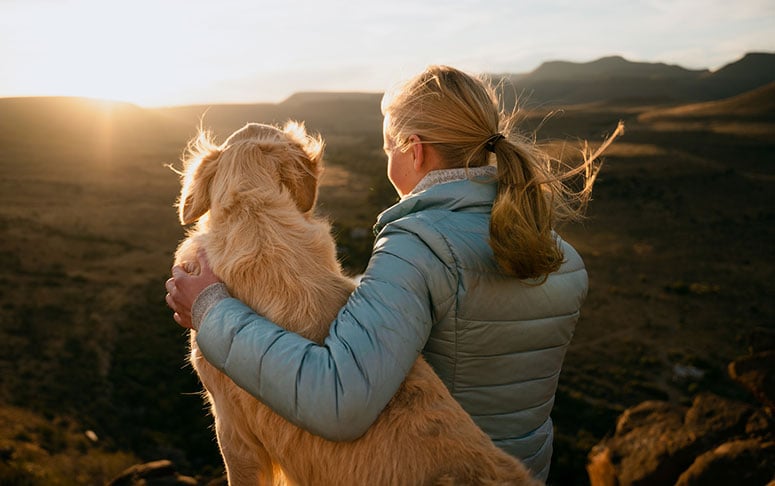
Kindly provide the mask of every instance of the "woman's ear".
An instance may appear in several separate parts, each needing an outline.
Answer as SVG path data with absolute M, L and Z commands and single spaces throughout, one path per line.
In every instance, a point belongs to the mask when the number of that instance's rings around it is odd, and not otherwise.
M 425 168 L 425 163 L 426 163 L 424 150 L 425 146 L 418 135 L 411 135 L 408 140 L 411 148 L 413 159 L 413 167 L 416 172 L 422 172 Z
M 221 153 L 219 150 L 213 150 L 194 161 L 186 168 L 183 180 L 180 197 L 178 203 L 180 224 L 187 225 L 193 223 L 208 211 L 210 207 L 210 186 L 215 174 L 216 162 Z

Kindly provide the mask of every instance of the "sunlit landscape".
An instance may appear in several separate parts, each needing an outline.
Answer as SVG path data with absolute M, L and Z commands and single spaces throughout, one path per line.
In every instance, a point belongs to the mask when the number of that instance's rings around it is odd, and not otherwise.
M 372 246 L 370 228 L 376 214 L 397 198 L 385 177 L 378 93 L 299 93 L 278 104 L 200 105 L 150 109 L 131 104 L 70 97 L 0 98 L 1 191 L 0 218 L 3 293 L 0 338 L 0 482 L 4 484 L 103 484 L 131 465 L 163 459 L 172 461 L 179 472 L 204 482 L 221 474 L 221 466 L 195 376 L 185 362 L 186 334 L 175 325 L 162 299 L 174 247 L 183 235 L 173 207 L 179 185 L 172 167 L 201 122 L 221 137 L 248 121 L 281 123 L 290 118 L 303 120 L 327 140 L 327 165 L 317 211 L 332 219 L 344 268 L 353 275 L 363 270 Z M 562 375 L 554 413 L 557 437 L 550 484 L 589 484 L 586 466 L 594 446 L 613 434 L 618 416 L 628 408 L 653 399 L 685 407 L 708 392 L 756 410 L 759 401 L 727 375 L 727 364 L 750 351 L 753 339 L 773 323 L 773 270 L 768 251 L 774 241 L 771 200 L 775 125 L 773 55 L 757 54 L 732 63 L 716 78 L 733 77 L 737 85 L 702 77 L 699 85 L 673 79 L 667 86 L 638 80 L 637 90 L 643 97 L 606 98 L 606 80 L 587 85 L 572 80 L 589 65 L 568 63 L 569 78 L 531 83 L 531 77 L 510 78 L 506 95 L 526 86 L 534 93 L 524 106 L 522 130 L 528 133 L 540 126 L 538 140 L 572 157 L 581 139 L 599 144 L 623 119 L 627 133 L 608 151 L 586 221 L 559 229 L 582 253 L 590 273 L 591 288 Z M 562 85 L 568 102 L 560 104 L 547 102 Z M 657 93 L 685 93 L 682 98 L 658 98 Z M 612 60 L 602 60 L 593 68 L 599 70 Z
M 181 154 L 201 126 L 221 140 L 248 122 L 275 123 L 298 120 L 326 140 L 325 164 L 316 211 L 331 221 L 342 266 L 350 276 L 363 272 L 372 250 L 374 218 L 398 199 L 385 174 L 380 103 L 383 91 L 431 64 L 446 64 L 486 76 L 497 85 L 505 109 L 517 108 L 521 132 L 564 161 L 578 158 L 584 142 L 597 147 L 623 122 L 626 132 L 606 151 L 585 220 L 556 228 L 581 253 L 589 273 L 590 289 L 562 371 L 553 412 L 555 439 L 549 485 L 641 485 L 772 484 L 775 447 L 773 376 L 775 305 L 773 185 L 775 181 L 775 5 L 767 0 L 732 3 L 719 0 L 548 2 L 448 2 L 301 0 L 287 2 L 201 1 L 0 0 L 0 340 L 0 486 L 163 484 L 223 485 L 225 473 L 197 376 L 186 361 L 188 335 L 173 320 L 163 298 L 175 248 L 185 234 L 175 210 Z

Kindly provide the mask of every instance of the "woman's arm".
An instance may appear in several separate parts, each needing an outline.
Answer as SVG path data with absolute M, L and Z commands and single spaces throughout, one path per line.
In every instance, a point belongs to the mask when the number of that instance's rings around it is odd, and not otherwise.
M 438 245 L 430 245 L 414 232 L 393 226 L 381 234 L 363 278 L 331 326 L 323 346 L 285 330 L 257 314 L 236 299 L 221 299 L 207 312 L 198 330 L 197 343 L 207 360 L 230 377 L 234 382 L 290 421 L 311 432 L 330 440 L 355 440 L 366 431 L 395 393 L 427 341 L 434 318 L 451 304 L 456 284 L 451 256 L 447 250 L 440 254 Z

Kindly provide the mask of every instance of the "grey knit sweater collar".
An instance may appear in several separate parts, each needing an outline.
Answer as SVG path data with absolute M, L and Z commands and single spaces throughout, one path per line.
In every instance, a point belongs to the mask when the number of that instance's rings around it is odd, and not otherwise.
M 437 184 L 477 178 L 492 177 L 497 177 L 497 166 L 480 166 L 482 167 L 458 168 L 434 170 L 425 175 L 411 192 L 407 197 L 425 190 Z

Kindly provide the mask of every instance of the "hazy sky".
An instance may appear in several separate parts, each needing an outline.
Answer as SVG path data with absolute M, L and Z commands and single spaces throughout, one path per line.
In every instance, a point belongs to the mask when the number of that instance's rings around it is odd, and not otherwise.
M 775 0 L 493 0 L 358 0 L 225 0 L 215 1 L 193 0 L 0 0 L 0 96 L 72 95 L 125 100 L 148 106 L 196 103 L 279 101 L 296 91 L 380 91 L 436 62 L 476 72 L 529 72 L 548 60 L 591 61 L 607 55 L 621 55 L 632 61 L 665 62 L 691 68 L 716 69 L 752 51 L 775 52 Z

